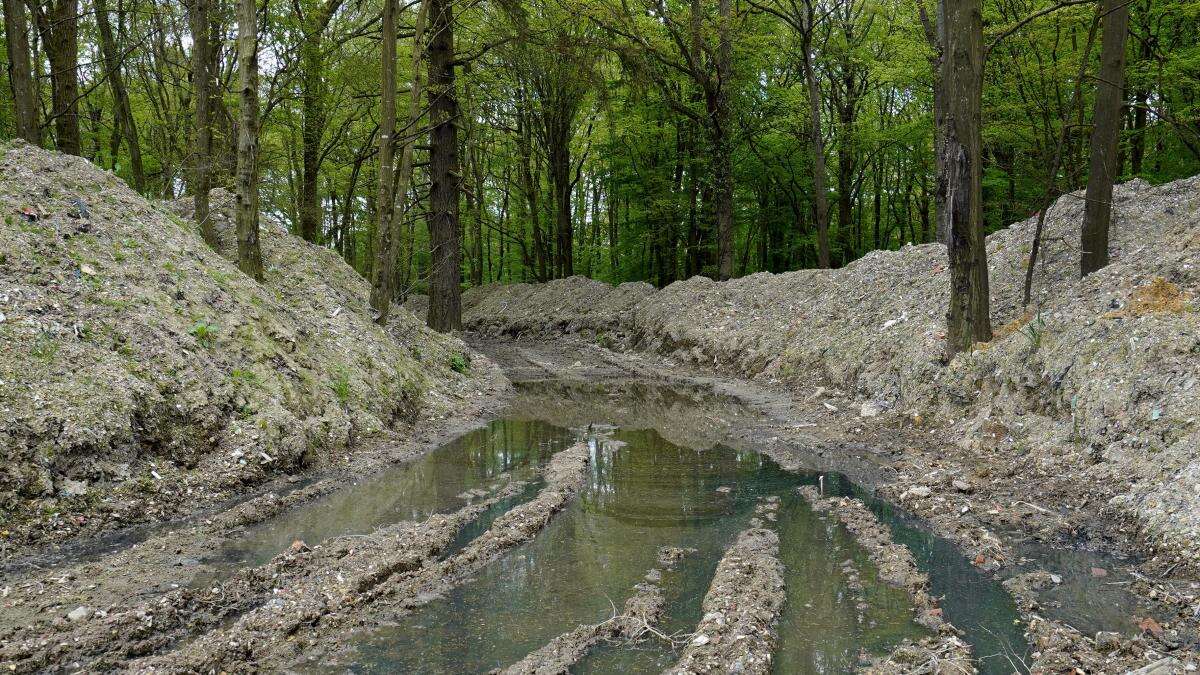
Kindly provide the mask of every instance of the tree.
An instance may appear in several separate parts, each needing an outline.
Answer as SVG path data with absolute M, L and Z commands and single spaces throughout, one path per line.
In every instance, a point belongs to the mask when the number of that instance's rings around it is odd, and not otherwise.
M 982 215 L 982 144 L 981 111 L 984 57 L 981 0 L 943 0 L 942 56 L 939 83 L 944 110 L 938 167 L 938 188 L 942 194 L 942 209 L 938 217 L 949 236 L 950 298 L 947 322 L 947 358 L 969 349 L 974 343 L 990 341 L 992 337 L 988 275 Z
M 78 23 L 79 13 L 78 0 L 53 0 L 43 3 L 32 0 L 26 0 L 35 20 L 50 67 L 52 109 L 51 116 L 55 126 L 55 139 L 57 150 L 68 154 L 79 155 L 83 152 L 79 121 L 79 103 L 80 99 L 78 53 Z
M 34 94 L 28 35 L 28 24 L 24 7 L 19 0 L 4 0 L 3 5 L 5 24 L 5 32 L 9 77 L 12 90 L 15 122 L 17 135 L 36 145 L 40 145 L 41 137 Z
M 1128 31 L 1129 4 L 1128 0 L 1104 0 L 1104 13 L 1101 43 L 1101 61 L 1096 98 L 1084 219 L 1081 234 L 1081 275 L 1085 276 L 1107 265 L 1109 260 L 1108 245 L 1114 182 L 1122 170 L 1118 162 L 1118 139 L 1124 102 L 1124 81 L 1126 36 Z
M 194 141 L 192 147 L 192 181 L 194 216 L 205 242 L 215 248 L 218 244 L 216 232 L 210 215 L 209 196 L 211 181 L 212 124 L 210 106 L 212 97 L 213 79 L 210 69 L 211 52 L 210 35 L 210 0 L 191 0 L 189 18 L 192 41 L 192 93 Z
M 238 266 L 245 273 L 261 283 L 263 279 L 263 264 L 259 238 L 259 193 L 257 164 L 259 127 L 258 120 L 258 52 L 257 12 L 255 0 L 238 0 L 237 10 L 238 47 L 240 94 L 239 101 L 240 117 L 237 158 L 237 204 L 236 223 L 238 246 Z
M 395 69 L 396 53 L 395 0 L 385 0 L 382 31 L 381 130 L 379 149 L 380 162 L 378 199 L 376 259 L 372 274 L 371 304 L 376 313 L 377 324 L 386 325 L 390 306 L 395 291 L 393 287 L 402 228 L 395 216 L 395 205 L 398 195 L 402 200 L 406 197 L 412 177 L 412 160 L 413 146 L 420 117 L 421 86 L 419 69 L 423 48 L 424 28 L 431 0 L 421 0 L 415 24 L 411 61 L 413 80 L 410 90 L 408 114 L 401 149 L 401 165 L 397 182 L 393 180 L 393 155 L 395 146 L 396 118 L 395 103 L 396 81 Z
M 455 77 L 455 60 L 453 0 L 431 0 L 429 10 L 431 19 L 428 67 L 430 130 L 429 170 L 431 183 L 428 223 L 429 227 L 431 263 L 429 302 L 427 324 L 441 333 L 461 329 L 461 230 L 459 218 L 459 205 L 461 172 L 458 159 L 458 108 Z
M 815 227 L 817 235 L 818 268 L 830 268 L 831 258 L 828 234 L 829 210 L 826 182 L 825 147 L 822 126 L 822 109 L 821 90 L 813 60 L 814 34 L 817 14 L 814 0 L 803 0 L 798 3 L 793 0 L 771 0 L 767 2 L 751 2 L 754 6 L 779 18 L 801 36 L 801 65 L 807 91 L 808 110 L 810 118 L 809 138 L 812 161 L 812 191 Z
M 122 69 L 124 64 L 115 39 L 108 14 L 107 0 L 95 0 L 96 15 L 105 67 L 113 95 L 118 131 L 125 139 L 129 149 L 134 188 L 141 193 L 145 190 L 145 174 L 136 123 L 133 115 Z
M 301 25 L 300 59 L 301 63 L 302 151 L 300 202 L 299 207 L 300 233 L 303 238 L 318 244 L 321 213 L 319 202 L 319 174 L 322 160 L 321 145 L 327 121 L 325 76 L 324 33 L 344 0 L 325 0 L 312 9 L 300 2 L 293 3 Z

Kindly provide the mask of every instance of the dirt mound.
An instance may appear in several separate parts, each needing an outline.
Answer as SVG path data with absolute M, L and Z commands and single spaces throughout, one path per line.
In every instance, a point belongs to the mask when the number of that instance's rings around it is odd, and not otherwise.
M 332 460 L 336 452 L 363 438 L 404 431 L 416 419 L 445 414 L 468 391 L 475 392 L 494 367 L 485 359 L 472 360 L 461 341 L 429 332 L 410 313 L 399 311 L 386 332 L 371 322 L 367 284 L 332 252 L 288 235 L 281 225 L 265 219 L 262 235 L 267 280 L 259 286 L 201 241 L 194 224 L 137 195 L 122 182 L 84 160 L 14 142 L 0 146 L 0 361 L 0 514 L 8 523 L 6 544 L 47 536 L 65 536 L 82 527 L 125 524 L 183 514 L 284 471 Z M 213 205 L 219 232 L 230 243 L 232 195 L 216 190 Z
M 1112 265 L 1078 280 L 1078 233 L 1083 211 L 1083 193 L 1062 196 L 1047 214 L 1044 248 L 1035 275 L 1034 302 L 1028 310 L 1021 306 L 1024 270 L 1036 218 L 1020 222 L 987 238 L 996 340 L 942 364 L 948 284 L 944 247 L 938 243 L 872 253 L 842 269 L 754 275 L 721 283 L 700 277 L 677 282 L 657 292 L 634 293 L 597 282 L 569 279 L 539 286 L 487 287 L 477 290 L 465 318 L 468 329 L 487 334 L 543 332 L 595 333 L 596 342 L 659 352 L 707 369 L 779 383 L 805 397 L 819 386 L 839 388 L 863 402 L 864 417 L 920 414 L 944 427 L 941 434 L 979 452 L 1005 453 L 1048 493 L 1105 500 L 1135 519 L 1150 542 L 1200 570 L 1200 398 L 1195 385 L 1200 378 L 1200 317 L 1197 294 L 1200 271 L 1200 177 L 1157 186 L 1136 180 L 1116 188 L 1111 239 Z

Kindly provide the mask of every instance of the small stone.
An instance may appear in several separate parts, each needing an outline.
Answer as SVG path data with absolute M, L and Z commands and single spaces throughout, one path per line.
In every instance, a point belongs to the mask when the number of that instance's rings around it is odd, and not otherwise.
M 1121 647 L 1121 637 L 1118 632 L 1102 631 L 1096 634 L 1094 639 L 1097 650 L 1105 653 L 1115 651 Z
M 871 401 L 869 401 L 862 404 L 860 408 L 860 417 L 867 418 L 872 418 L 878 416 L 882 411 L 878 404 Z
M 973 486 L 969 483 L 963 480 L 959 479 L 952 482 L 952 487 L 958 491 L 964 493 L 969 493 L 973 492 Z
M 67 618 L 69 621 L 76 622 L 82 621 L 89 618 L 94 614 L 94 610 L 92 608 L 85 606 L 79 606 L 67 614 Z
M 65 497 L 73 497 L 86 494 L 89 484 L 85 481 L 67 479 L 60 482 L 59 493 Z
M 701 634 L 694 637 L 690 644 L 697 646 L 701 646 L 705 645 L 709 643 L 710 639 L 707 635 Z
M 716 492 L 724 494 L 732 492 L 732 487 L 728 486 L 719 486 L 716 490 Z
M 1060 575 L 1051 573 L 1049 577 L 1052 583 L 1057 584 L 1061 584 L 1063 580 Z
M 908 489 L 901 497 L 902 500 L 911 497 L 921 499 L 928 498 L 932 493 L 931 487 L 925 486 L 915 486 Z

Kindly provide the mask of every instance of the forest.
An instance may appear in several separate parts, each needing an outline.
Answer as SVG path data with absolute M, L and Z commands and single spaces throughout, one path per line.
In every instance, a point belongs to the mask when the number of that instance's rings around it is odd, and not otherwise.
M 1105 189 L 1089 184 L 1143 178 L 1156 184 L 1200 172 L 1200 5 L 1191 0 L 1035 0 L 929 3 L 925 0 L 636 0 L 526 1 L 196 0 L 179 4 L 142 0 L 5 0 L 6 85 L 0 93 L 0 133 L 86 157 L 149 196 L 166 199 L 195 194 L 198 220 L 204 222 L 209 187 L 236 189 L 249 211 L 260 210 L 306 240 L 335 250 L 385 297 L 432 294 L 430 326 L 460 327 L 459 287 L 586 276 L 611 282 L 648 281 L 660 287 L 698 274 L 722 280 L 758 272 L 843 266 L 874 250 L 942 240 L 960 223 L 963 246 L 950 252 L 965 270 L 978 258 L 982 235 L 1042 212 L 1055 197 L 1086 187 L 1100 208 Z M 968 200 L 957 214 L 942 132 L 949 116 L 962 130 Z

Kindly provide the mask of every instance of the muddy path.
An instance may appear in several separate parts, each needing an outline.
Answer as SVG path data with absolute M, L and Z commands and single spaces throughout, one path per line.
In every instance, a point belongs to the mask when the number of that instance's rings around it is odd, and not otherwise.
M 498 340 L 475 338 L 474 345 L 496 360 L 516 383 L 549 379 L 579 384 L 608 380 L 634 390 L 646 382 L 665 383 L 677 390 L 708 390 L 740 404 L 738 417 L 716 412 L 678 415 L 679 410 L 664 406 L 659 427 L 686 440 L 690 436 L 759 451 L 788 469 L 843 474 L 866 491 L 863 494 L 921 530 L 953 542 L 955 553 L 972 567 L 1002 581 L 1016 600 L 1032 649 L 1016 669 L 1085 667 L 1088 671 L 1119 672 L 1173 657 L 1195 669 L 1200 648 L 1200 581 L 1171 574 L 1177 570 L 1160 562 L 1134 534 L 1134 528 L 1108 508 L 1103 489 L 1081 492 L 1071 483 L 1071 472 L 1037 464 L 1012 465 L 1001 455 L 986 452 L 1005 432 L 1000 426 L 977 433 L 970 453 L 958 441 L 955 420 L 924 420 L 918 416 L 868 410 L 840 392 L 817 386 L 803 398 L 762 382 L 719 375 L 648 352 L 617 352 L 574 336 Z M 570 397 L 562 390 L 526 411 L 563 414 L 554 404 Z M 557 405 L 580 411 L 575 401 Z M 630 411 L 631 418 L 646 412 Z
M 627 672 L 752 670 L 771 672 L 908 672 L 939 663 L 997 673 L 1084 668 L 1089 672 L 1119 672 L 1156 663 L 1196 665 L 1196 585 L 1157 577 L 1153 562 L 1136 558 L 1136 542 L 1089 534 L 1109 524 L 1100 508 L 1064 508 L 1055 490 L 1033 490 L 999 470 L 983 476 L 919 422 L 866 417 L 834 392 L 818 391 L 801 400 L 759 384 L 694 371 L 646 354 L 618 354 L 595 345 L 566 339 L 473 344 L 501 366 L 515 387 L 498 387 L 450 419 L 430 423 L 412 443 L 352 452 L 345 465 L 280 482 L 278 489 L 181 523 L 11 560 L 0 581 L 0 662 L 13 672 L 102 671 L 381 670 L 413 672 Z

